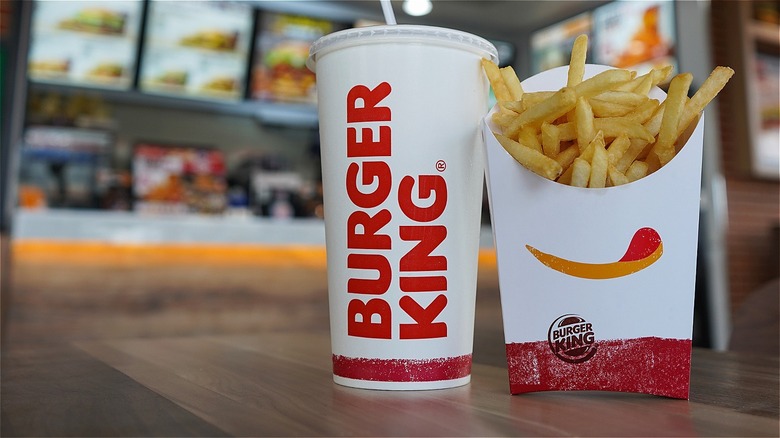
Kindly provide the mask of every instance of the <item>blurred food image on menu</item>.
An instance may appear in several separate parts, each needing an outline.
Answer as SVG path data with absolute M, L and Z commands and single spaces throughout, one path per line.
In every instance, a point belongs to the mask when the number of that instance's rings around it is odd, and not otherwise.
M 235 51 L 237 47 L 237 43 L 239 35 L 237 31 L 229 32 L 224 30 L 212 29 L 206 29 L 183 37 L 179 40 L 181 46 L 198 48 L 221 51 Z
M 571 48 L 576 37 L 582 34 L 591 36 L 591 13 L 584 13 L 572 18 L 537 31 L 532 34 L 531 39 L 532 61 L 532 70 L 533 74 L 568 64 L 571 57 Z M 587 62 L 591 62 L 589 49 Z
M 655 67 L 673 65 L 672 77 L 677 70 L 675 54 L 675 3 L 670 0 L 657 0 L 655 1 L 617 1 L 598 8 L 593 12 L 593 25 L 596 30 L 594 37 L 594 57 L 597 63 L 634 70 L 641 74 L 645 73 Z
M 124 0 L 120 1 L 34 1 L 28 68 L 28 77 L 34 81 L 107 88 L 127 89 L 133 84 L 143 1 L 139 0 Z
M 96 6 L 83 9 L 78 12 L 71 18 L 65 19 L 59 22 L 59 27 L 63 29 L 92 33 L 114 35 L 122 35 L 124 32 L 126 15 L 124 13 Z
M 218 149 L 162 145 L 148 143 L 137 144 L 134 149 L 132 165 L 133 180 L 134 210 L 144 213 L 195 213 L 218 214 L 223 212 L 227 205 L 226 183 L 225 174 L 226 170 L 224 156 Z
M 143 92 L 216 100 L 239 101 L 244 94 L 254 12 L 250 4 L 230 1 L 178 1 L 152 0 L 149 4 L 148 20 L 140 74 L 140 87 Z
M 347 26 L 324 20 L 298 16 L 273 13 L 262 13 L 255 44 L 255 59 L 252 71 L 252 99 L 282 102 L 316 103 L 315 75 L 305 65 L 311 44 L 320 37 L 337 30 L 345 29 Z

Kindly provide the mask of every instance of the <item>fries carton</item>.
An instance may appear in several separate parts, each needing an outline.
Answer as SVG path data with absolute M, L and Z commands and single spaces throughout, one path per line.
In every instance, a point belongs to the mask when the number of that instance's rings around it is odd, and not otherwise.
M 496 140 L 490 115 L 484 119 L 487 165 L 487 182 L 496 249 L 511 394 L 550 390 L 601 390 L 644 393 L 688 399 L 703 135 L 703 124 L 700 120 L 689 140 L 671 162 L 649 176 L 625 185 L 598 189 L 572 187 L 542 178 L 516 162 Z M 521 83 L 526 92 L 559 89 L 567 83 L 566 66 L 534 76 Z M 608 67 L 587 65 L 584 77 L 592 76 Z M 652 96 L 662 101 L 666 95 L 657 88 Z

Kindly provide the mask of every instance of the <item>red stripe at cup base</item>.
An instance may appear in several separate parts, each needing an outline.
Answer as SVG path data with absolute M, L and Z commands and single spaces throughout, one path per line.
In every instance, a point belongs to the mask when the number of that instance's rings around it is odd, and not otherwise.
M 387 382 L 426 382 L 452 380 L 469 376 L 471 372 L 472 354 L 453 357 L 426 359 L 391 359 L 357 358 L 336 355 L 332 355 L 334 375 L 350 379 Z
M 506 344 L 506 350 L 510 379 L 510 390 L 512 394 L 540 391 L 561 390 L 598 390 L 643 393 L 682 399 L 689 398 L 691 340 L 647 337 L 633 339 L 597 341 L 597 351 L 590 359 L 581 363 L 568 363 L 555 356 L 547 341 Z

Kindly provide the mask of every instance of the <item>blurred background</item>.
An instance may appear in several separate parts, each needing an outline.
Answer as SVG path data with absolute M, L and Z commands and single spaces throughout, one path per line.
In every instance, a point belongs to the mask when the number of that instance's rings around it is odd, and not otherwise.
M 328 326 L 323 217 L 315 77 L 304 65 L 310 44 L 324 34 L 351 27 L 376 25 L 383 20 L 379 1 L 196 1 L 138 0 L 104 1 L 3 0 L 0 4 L 0 140 L 0 221 L 3 346 L 90 338 L 221 333 Z M 780 18 L 776 1 L 480 1 L 392 1 L 399 23 L 438 25 L 468 31 L 489 39 L 499 50 L 501 66 L 512 65 L 521 79 L 568 62 L 573 39 L 582 32 L 590 35 L 589 62 L 645 71 L 663 63 L 694 74 L 694 90 L 716 65 L 730 65 L 737 73 L 706 113 L 704 162 L 695 311 L 694 345 L 721 350 L 777 351 L 780 145 Z M 485 199 L 477 313 L 502 349 L 497 280 L 488 207 Z

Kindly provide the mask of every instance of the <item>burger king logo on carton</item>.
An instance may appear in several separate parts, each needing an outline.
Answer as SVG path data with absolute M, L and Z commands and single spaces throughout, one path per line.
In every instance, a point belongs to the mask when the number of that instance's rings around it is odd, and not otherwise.
M 447 237 L 447 227 L 436 223 L 447 207 L 447 183 L 442 175 L 403 175 L 398 179 L 397 200 L 390 199 L 395 179 L 387 160 L 392 154 L 392 110 L 381 103 L 393 92 L 390 83 L 383 82 L 372 88 L 362 84 L 352 87 L 347 94 L 347 137 L 346 153 L 349 160 L 345 178 L 346 189 L 352 210 L 347 219 L 347 266 L 349 274 L 346 292 L 352 296 L 347 307 L 347 331 L 349 336 L 382 339 L 391 339 L 393 335 L 393 320 L 392 307 L 384 295 L 389 289 L 393 279 L 397 274 L 401 293 L 397 306 L 415 322 L 399 324 L 398 335 L 400 339 L 420 339 L 447 337 L 447 323 L 435 320 L 447 306 L 447 257 L 443 255 L 431 255 Z M 395 274 L 386 254 L 401 243 L 394 241 L 396 235 L 388 226 L 394 217 L 391 206 L 395 201 L 403 215 L 396 234 L 401 241 L 414 243 L 401 258 Z M 438 292 L 437 296 L 424 308 L 413 295 L 418 292 Z M 435 167 L 441 173 L 446 167 L 446 163 L 439 161 Z M 365 279 L 365 271 L 375 271 L 374 278 Z M 426 202 L 424 207 L 415 203 L 415 197 Z
M 550 348 L 555 356 L 566 362 L 574 364 L 585 362 L 595 355 L 597 350 L 593 325 L 578 315 L 572 314 L 567 314 L 559 317 L 551 324 L 548 330 L 548 341 Z

